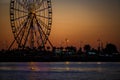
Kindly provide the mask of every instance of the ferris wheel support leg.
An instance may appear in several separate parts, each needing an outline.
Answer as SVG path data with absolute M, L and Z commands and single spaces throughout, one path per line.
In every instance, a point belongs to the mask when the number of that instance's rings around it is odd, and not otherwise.
M 53 48 L 53 46 L 50 40 L 48 38 L 48 41 L 51 47 Z
M 35 17 L 38 27 L 40 28 L 45 37 L 46 37 L 46 35 L 39 23 L 36 17 Z M 49 39 L 48 37 L 48 41 L 51 47 L 53 48 L 53 46 L 50 40 Z
M 15 41 L 15 38 L 14 40 L 9 47 L 8 50 L 9 51 L 13 45 Z
M 15 38 L 9 47 L 8 50 L 10 50 L 16 40 Z M 16 37 L 17 38 L 23 29 L 25 27 L 22 27 Z

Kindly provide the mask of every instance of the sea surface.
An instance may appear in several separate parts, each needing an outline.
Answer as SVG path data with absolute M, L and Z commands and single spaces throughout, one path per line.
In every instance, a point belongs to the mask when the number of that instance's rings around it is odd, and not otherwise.
M 120 80 L 120 62 L 1 62 L 0 65 L 0 80 Z

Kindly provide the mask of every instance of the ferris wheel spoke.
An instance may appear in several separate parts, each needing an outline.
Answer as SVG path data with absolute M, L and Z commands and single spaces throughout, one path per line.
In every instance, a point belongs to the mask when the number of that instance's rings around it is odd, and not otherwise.
M 37 0 L 37 2 L 36 2 L 38 6 L 37 5 L 36 10 L 40 8 L 42 5 L 44 1 L 44 0 L 39 1 L 41 0 Z
M 20 0 L 16 0 L 17 3 L 26 10 L 27 10 L 26 5 L 25 7 L 25 3 L 24 5 L 21 1 L 20 3 Z
M 36 30 L 34 29 L 33 29 L 34 31 L 34 35 L 38 38 L 37 32 L 38 29 L 39 35 L 40 33 L 40 29 L 39 28 Z M 34 26 L 37 25 L 38 26 L 35 20 L 34 21 Z
M 44 34 L 41 29 L 41 25 L 37 19 L 35 17 L 36 21 L 37 24 L 38 28 L 38 29 L 40 36 L 42 43 L 43 45 L 44 43 L 45 42 L 43 37 L 44 35 Z
M 25 30 L 24 28 L 20 37 L 19 47 L 23 46 L 20 44 L 22 43 L 25 32 Z
M 39 26 L 41 26 L 36 18 L 34 19 L 36 19 L 36 23 L 38 27 L 37 26 L 38 30 L 39 34 L 40 34 L 40 38 L 43 44 L 44 42 L 42 35 L 42 32 Z
M 34 11 L 37 13 L 37 12 L 41 12 L 46 10 L 50 8 L 44 8 L 42 9 Z
M 8 49 L 9 51 L 10 49 L 19 35 L 21 32 L 23 28 L 23 26 L 21 29 L 15 37 L 14 41 L 11 43 Z
M 41 41 L 43 45 L 44 44 L 43 35 L 42 36 L 42 32 L 39 28 L 39 36 L 40 40 L 39 38 L 38 43 L 41 43 Z
M 19 40 L 18 46 L 21 47 L 23 45 L 21 44 L 26 31 L 27 26 L 29 19 L 29 17 L 25 19 L 24 20 L 21 24 L 20 22 L 20 27 L 22 27 L 23 28 L 19 35 L 19 39 L 18 42 Z
M 30 36 L 30 31 L 33 31 L 33 23 L 34 19 L 33 21 L 34 18 L 29 18 L 28 16 L 29 20 L 28 24 L 30 24 L 28 28 L 28 30 L 26 34 L 27 34 L 23 45 L 23 48 L 25 48 L 25 46 L 28 40 L 29 34 Z M 33 32 L 31 33 L 33 34 Z M 33 37 L 33 35 L 31 36 Z M 34 38 L 32 38 L 32 39 L 33 39 Z
M 24 49 L 26 44 L 27 43 L 28 37 L 29 36 L 31 27 L 29 25 L 29 27 L 25 40 L 23 46 Z
M 37 26 L 38 25 L 39 26 L 38 29 L 39 27 L 41 34 L 42 32 L 42 31 L 40 27 L 42 27 L 42 23 L 40 23 L 37 19 L 36 17 Z M 45 27 L 45 30 L 47 30 L 47 27 Z
M 43 29 L 39 23 L 39 22 L 36 18 L 37 24 L 39 24 L 39 26 L 38 26 L 45 37 L 46 37 L 47 34 L 45 33 Z
M 28 15 L 25 15 L 14 19 L 15 21 L 20 19 L 23 18 L 28 17 Z
M 15 32 L 18 32 L 22 27 L 22 25 L 23 27 L 25 23 L 26 25 L 26 19 L 25 19 L 19 24 L 21 25 L 17 26 L 17 31 Z
M 48 30 L 49 28 L 50 27 L 46 24 L 40 19 L 39 20 L 40 22 L 43 26 L 44 27 Z
M 41 26 L 37 26 L 41 28 L 40 29 L 43 35 L 42 34 L 43 40 L 44 41 L 46 41 L 48 38 L 47 34 L 45 32 Z
M 15 37 L 15 39 L 12 43 L 9 47 L 8 50 L 10 49 L 15 41 L 16 40 L 17 40 L 18 37 L 24 28 L 23 26 L 18 32 Z
M 28 12 L 18 9 L 14 8 L 14 10 L 19 12 L 28 13 Z
M 20 45 L 18 46 L 21 46 L 22 41 L 26 31 L 28 19 L 27 19 L 23 26 L 24 28 L 21 34 L 20 41 Z
M 17 39 L 20 34 L 24 28 L 24 25 L 18 32 L 15 37 Z
M 48 37 L 45 33 L 41 26 L 37 26 L 40 27 L 42 32 L 43 32 L 44 35 L 46 40 L 48 40 L 49 44 L 53 47 L 52 43 L 51 42 L 48 38 Z
M 41 17 L 47 19 L 49 19 L 49 17 L 44 16 L 40 15 L 36 15 L 36 16 Z

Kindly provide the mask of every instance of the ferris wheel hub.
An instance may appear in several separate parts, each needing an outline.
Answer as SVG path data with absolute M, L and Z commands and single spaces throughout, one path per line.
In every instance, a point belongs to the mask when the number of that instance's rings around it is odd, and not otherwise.
M 29 13 L 33 13 L 34 14 L 36 9 L 36 5 L 33 3 L 34 4 L 30 4 L 28 8 Z

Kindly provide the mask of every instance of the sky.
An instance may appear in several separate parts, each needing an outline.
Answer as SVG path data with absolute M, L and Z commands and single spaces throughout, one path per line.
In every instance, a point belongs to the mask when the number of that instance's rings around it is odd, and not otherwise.
M 69 46 L 72 45 L 77 47 L 78 48 L 86 44 L 90 44 L 91 46 L 95 48 L 98 46 L 98 41 L 96 40 L 100 39 L 103 43 L 105 47 L 106 43 L 111 43 L 115 44 L 118 48 L 120 51 L 120 0 L 52 0 L 53 19 L 51 34 L 49 38 L 53 45 L 56 46 L 66 46 L 65 40 L 67 39 L 69 40 L 68 44 Z M 10 0 L 0 0 L 0 49 L 5 48 L 7 48 L 14 39 L 13 36 L 10 24 L 9 11 L 9 6 Z

